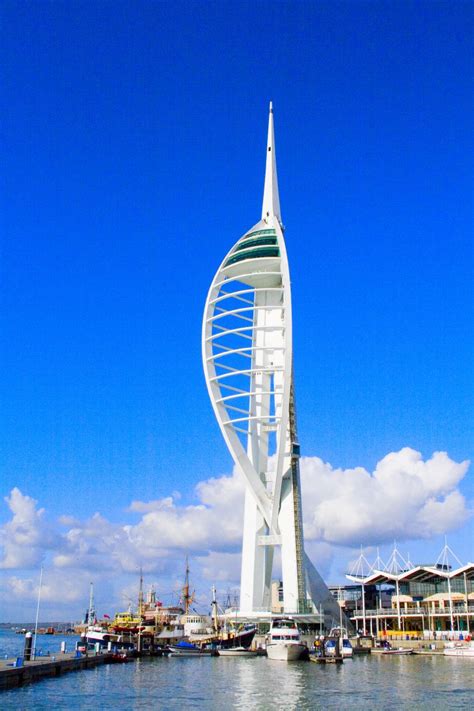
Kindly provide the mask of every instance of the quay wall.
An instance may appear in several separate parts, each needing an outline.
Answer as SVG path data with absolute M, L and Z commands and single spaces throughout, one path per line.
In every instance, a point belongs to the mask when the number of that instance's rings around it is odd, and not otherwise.
M 13 666 L 13 660 L 8 660 L 0 662 L 0 690 L 8 689 L 21 686 L 21 685 L 38 681 L 46 677 L 55 677 L 67 672 L 83 670 L 107 663 L 111 657 L 109 653 L 91 655 L 76 657 L 75 653 L 58 654 L 56 658 L 49 657 L 48 659 L 43 658 L 39 660 L 24 662 L 24 665 L 19 667 Z

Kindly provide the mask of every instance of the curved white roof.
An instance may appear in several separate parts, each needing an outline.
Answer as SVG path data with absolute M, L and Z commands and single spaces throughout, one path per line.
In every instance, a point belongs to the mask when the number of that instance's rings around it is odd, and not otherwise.
M 348 574 L 345 576 L 350 581 L 364 585 L 387 583 L 398 581 L 419 581 L 426 582 L 434 578 L 439 578 L 452 579 L 466 575 L 467 580 L 474 580 L 474 563 L 471 562 L 458 568 L 448 570 L 444 568 L 436 566 L 415 566 L 409 569 L 395 573 L 384 571 L 375 570 L 367 576 L 360 576 Z

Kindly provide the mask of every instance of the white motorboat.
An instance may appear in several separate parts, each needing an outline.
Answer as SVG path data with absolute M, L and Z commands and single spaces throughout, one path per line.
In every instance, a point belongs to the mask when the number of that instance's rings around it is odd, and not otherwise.
M 298 627 L 292 618 L 277 618 L 273 620 L 267 639 L 266 646 L 266 650 L 268 658 L 273 660 L 288 661 L 297 661 L 307 649 L 306 645 L 301 643 Z
M 329 638 L 325 643 L 325 652 L 326 656 L 338 656 L 339 651 L 341 652 L 343 658 L 351 658 L 353 655 L 353 648 L 348 637 L 347 630 L 343 627 L 338 626 L 331 629 L 329 633 Z M 340 639 L 342 642 L 341 648 L 340 650 Z
M 463 657 L 470 658 L 474 658 L 474 642 L 471 641 L 466 643 L 461 642 L 453 643 L 448 643 L 445 647 L 443 652 L 445 656 Z
M 256 657 L 257 653 L 247 648 L 241 646 L 239 647 L 232 647 L 218 650 L 218 655 L 225 657 Z
M 188 656 L 199 656 L 203 653 L 201 649 L 195 645 L 184 640 L 177 643 L 179 644 L 169 646 L 169 656 L 181 656 L 179 657 Z

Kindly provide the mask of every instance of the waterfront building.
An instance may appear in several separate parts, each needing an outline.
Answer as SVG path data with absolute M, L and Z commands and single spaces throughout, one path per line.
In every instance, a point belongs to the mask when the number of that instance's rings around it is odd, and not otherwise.
M 333 598 L 304 551 L 299 464 L 300 447 L 297 439 L 293 365 L 291 284 L 280 207 L 275 150 L 273 111 L 270 104 L 264 188 L 261 219 L 238 239 L 224 258 L 211 284 L 205 306 L 202 334 L 202 356 L 207 387 L 217 420 L 232 457 L 246 483 L 240 597 L 240 608 L 234 614 L 250 618 L 271 613 L 271 586 L 275 549 L 280 548 L 283 606 L 284 613 L 318 616 L 322 604 L 329 625 L 339 611 Z
M 399 562 L 395 565 L 398 552 L 396 547 L 387 566 L 374 566 L 365 573 L 353 571 L 345 576 L 352 584 L 347 586 L 331 586 L 331 591 L 359 631 L 377 635 L 412 635 L 430 637 L 466 634 L 474 632 L 474 563 L 463 565 L 457 560 L 458 564 L 455 568 L 449 560 L 450 550 L 446 544 L 436 563 L 427 565 L 414 565 L 398 557 Z

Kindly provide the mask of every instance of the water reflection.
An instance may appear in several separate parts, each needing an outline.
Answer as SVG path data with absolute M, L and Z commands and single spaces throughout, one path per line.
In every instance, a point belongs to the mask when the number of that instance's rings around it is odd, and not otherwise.
M 384 657 L 374 655 L 346 661 L 343 665 L 319 665 L 308 662 L 284 663 L 261 658 L 254 659 L 204 658 L 145 659 L 126 664 L 100 667 L 83 672 L 73 673 L 2 693 L 2 710 L 43 711 L 97 708 L 131 711 L 156 708 L 171 711 L 186 709 L 230 709 L 264 711 L 283 709 L 290 711 L 356 709 L 381 709 L 394 708 L 439 711 L 452 708 L 471 709 L 474 692 L 474 666 L 470 659 L 435 657 Z
M 291 711 L 301 708 L 304 691 L 304 676 L 303 669 L 306 664 L 294 663 L 288 663 L 261 658 L 257 659 L 251 659 L 229 660 L 234 662 L 240 662 L 236 665 L 235 676 L 237 683 L 234 693 L 234 708 L 239 709 L 257 708 L 261 709 L 281 707 Z

